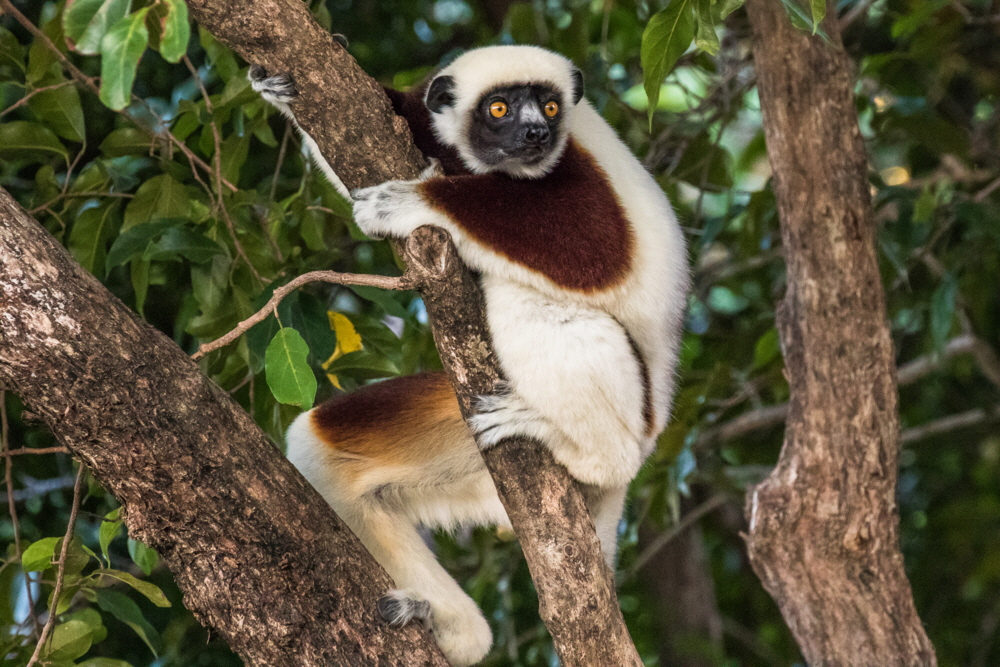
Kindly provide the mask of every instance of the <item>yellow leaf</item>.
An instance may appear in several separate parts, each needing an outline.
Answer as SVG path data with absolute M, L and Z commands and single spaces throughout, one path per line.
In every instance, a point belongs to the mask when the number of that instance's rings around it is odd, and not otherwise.
M 334 311 L 327 311 L 330 326 L 335 332 L 337 341 L 335 349 L 331 356 L 322 364 L 323 370 L 328 369 L 333 362 L 343 355 L 364 349 L 361 337 L 356 331 L 350 320 L 342 314 Z M 327 373 L 328 380 L 338 389 L 343 390 L 336 375 L 332 373 Z

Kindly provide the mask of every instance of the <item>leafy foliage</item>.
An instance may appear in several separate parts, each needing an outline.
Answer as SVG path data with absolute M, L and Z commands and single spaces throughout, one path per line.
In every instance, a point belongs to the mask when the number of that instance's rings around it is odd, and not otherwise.
M 688 233 L 694 273 L 674 419 L 634 487 L 621 538 L 621 604 L 646 664 L 685 664 L 693 653 L 710 665 L 790 665 L 800 658 L 788 630 L 747 564 L 740 537 L 742 492 L 766 474 L 781 445 L 780 419 L 763 419 L 789 397 L 773 315 L 784 286 L 780 238 L 748 48 L 748 28 L 738 0 L 488 2 L 331 0 L 311 3 L 318 21 L 350 37 L 351 51 L 368 72 L 397 87 L 411 86 L 460 48 L 501 41 L 542 44 L 568 54 L 585 72 L 589 97 L 661 182 Z M 302 157 L 295 133 L 246 85 L 246 65 L 204 30 L 192 30 L 180 0 L 16 2 L 47 39 L 36 38 L 8 14 L 0 17 L 0 181 L 99 281 L 189 352 L 227 332 L 267 302 L 275 288 L 312 269 L 397 275 L 400 266 L 387 245 L 366 240 L 350 222 L 350 207 Z M 900 388 L 903 445 L 899 498 L 902 542 L 917 604 L 944 666 L 1000 664 L 995 618 L 1000 611 L 1000 442 L 995 429 L 1000 399 L 1000 291 L 1000 117 L 995 10 L 987 3 L 878 1 L 839 6 L 846 49 L 860 66 L 856 102 L 869 151 L 885 291 L 900 365 L 919 360 L 927 368 Z M 65 454 L 10 457 L 17 521 L 0 519 L 0 537 L 8 544 L 0 569 L 0 654 L 13 666 L 26 664 L 47 611 L 55 607 L 57 623 L 45 655 L 54 665 L 237 665 L 240 661 L 195 622 L 154 551 L 124 535 L 114 500 L 90 482 L 64 567 L 65 593 L 49 601 L 71 504 L 72 464 Z M 379 379 L 439 366 L 416 295 L 312 285 L 296 291 L 243 338 L 201 360 L 203 371 L 239 400 L 276 441 L 304 405 Z M 535 592 L 512 535 L 481 529 L 435 537 L 438 553 L 491 618 L 497 642 L 488 665 L 550 665 L 555 654 L 537 616 Z M 715 592 L 702 609 L 723 631 L 714 637 L 686 618 L 663 624 L 674 601 L 657 599 L 657 584 L 683 570 L 711 578 Z M 720 496 L 724 503 L 699 519 L 696 543 L 704 559 L 662 564 L 650 540 Z M 51 434 L 28 419 L 15 395 L 0 400 L 10 449 L 53 447 Z M 786 0 L 790 15 L 808 32 L 816 30 L 827 3 Z M 100 98 L 63 66 L 53 46 L 88 77 L 101 76 Z M 955 341 L 971 336 L 984 345 L 956 353 Z

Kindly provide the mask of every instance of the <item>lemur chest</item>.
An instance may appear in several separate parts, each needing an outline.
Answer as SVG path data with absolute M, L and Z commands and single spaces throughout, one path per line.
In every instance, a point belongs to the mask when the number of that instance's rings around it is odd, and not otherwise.
M 624 210 L 607 176 L 586 151 L 570 140 L 561 160 L 548 175 L 539 179 L 514 179 L 504 174 L 494 173 L 427 180 L 421 184 L 421 193 L 431 205 L 447 214 L 451 220 L 479 242 L 511 260 L 545 276 L 560 287 L 583 292 L 603 291 L 620 284 L 627 276 L 633 263 L 635 238 Z

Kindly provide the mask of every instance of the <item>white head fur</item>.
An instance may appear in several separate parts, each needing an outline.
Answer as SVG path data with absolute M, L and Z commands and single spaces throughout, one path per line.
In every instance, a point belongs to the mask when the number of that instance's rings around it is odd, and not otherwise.
M 548 173 L 562 155 L 571 130 L 576 97 L 582 78 L 573 63 L 561 55 L 536 46 L 508 45 L 487 47 L 472 50 L 460 56 L 436 75 L 435 79 L 446 76 L 453 78 L 454 86 L 451 90 L 454 100 L 431 114 L 434 131 L 440 142 L 456 148 L 467 167 L 475 173 L 486 173 L 500 169 L 512 176 L 523 178 L 538 178 Z M 534 165 L 515 164 L 491 165 L 480 160 L 470 148 L 469 133 L 471 115 L 484 94 L 495 88 L 518 84 L 542 84 L 550 86 L 561 93 L 562 127 L 553 150 L 544 160 Z

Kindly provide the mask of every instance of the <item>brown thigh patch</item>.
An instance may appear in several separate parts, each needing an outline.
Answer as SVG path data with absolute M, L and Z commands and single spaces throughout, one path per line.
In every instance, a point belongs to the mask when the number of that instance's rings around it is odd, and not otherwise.
M 366 386 L 352 393 L 321 404 L 312 413 L 312 424 L 320 439 L 343 454 L 366 459 L 378 459 L 387 464 L 416 463 L 436 456 L 453 443 L 435 435 L 454 434 L 456 430 L 465 428 L 456 397 L 446 376 L 440 372 L 418 374 L 392 379 Z

